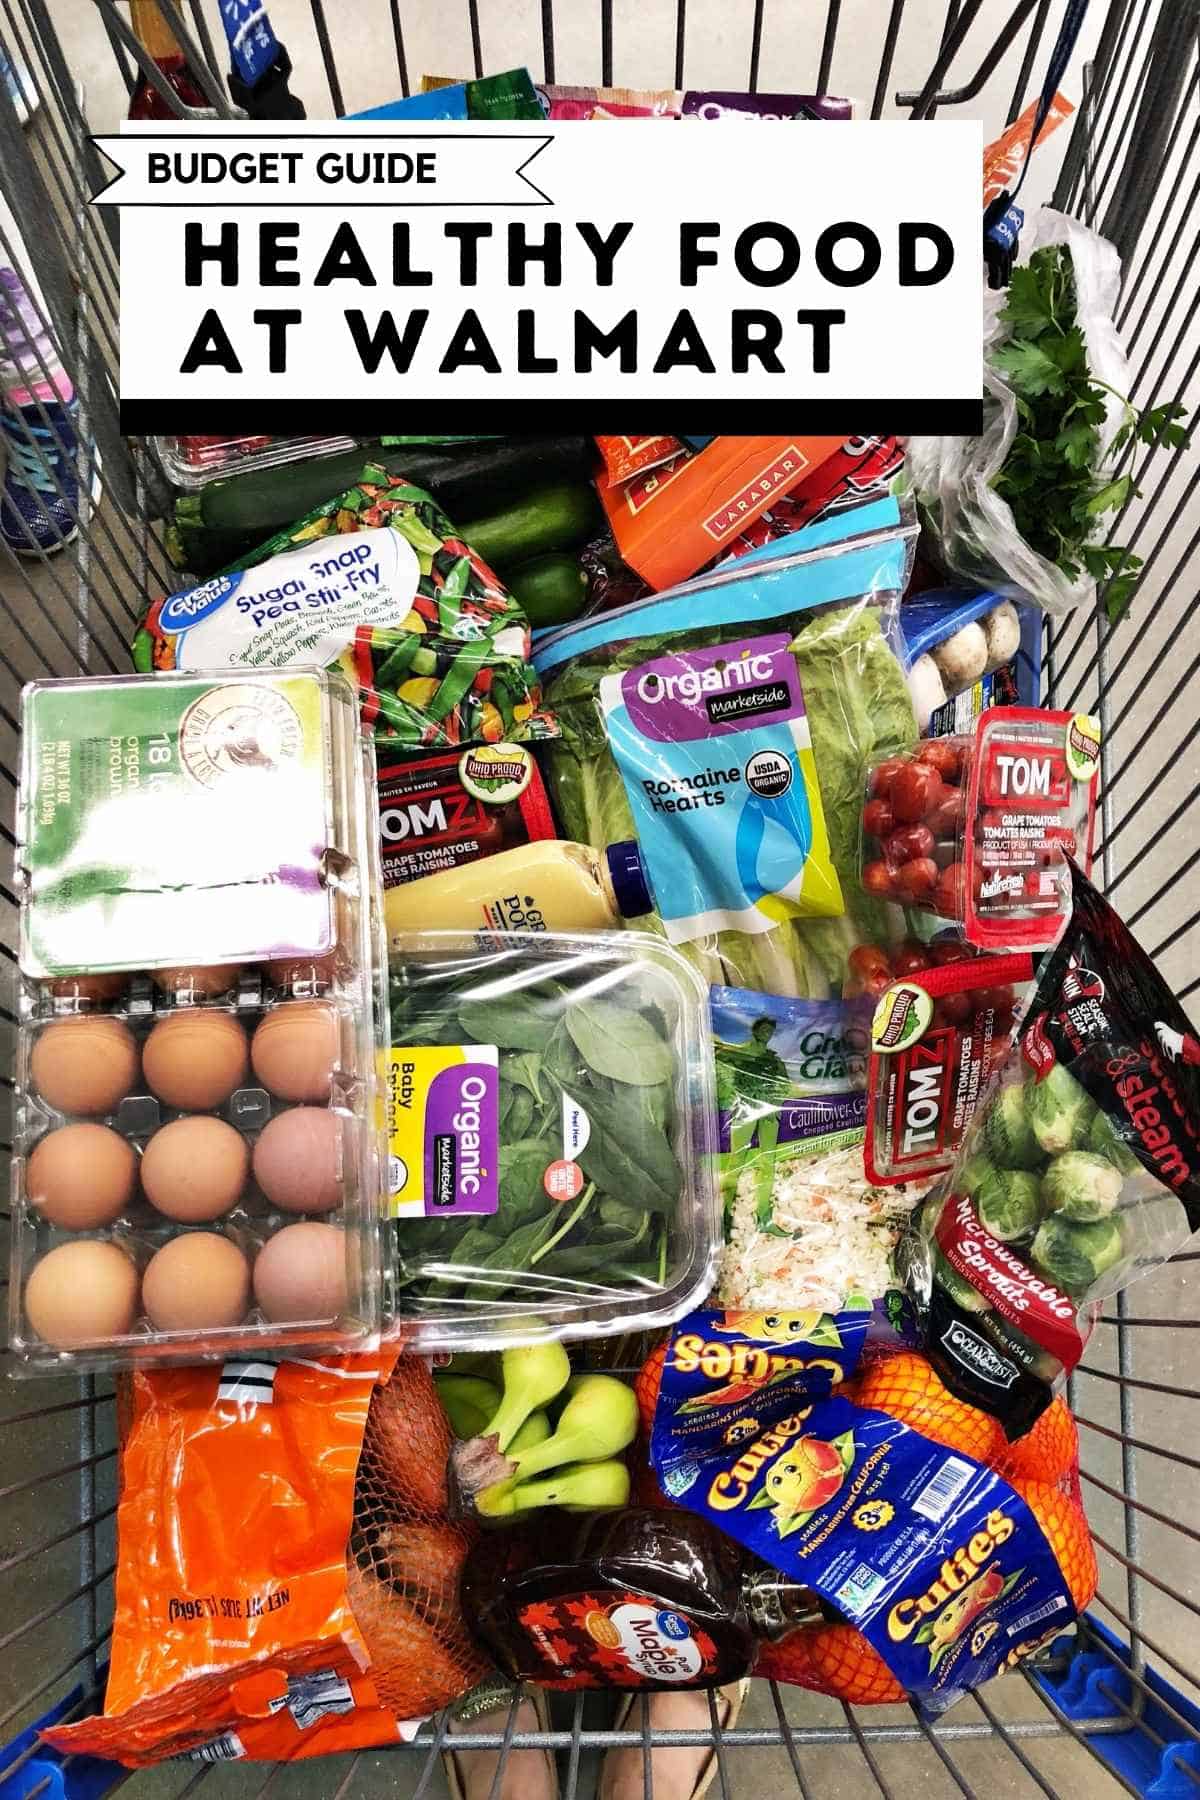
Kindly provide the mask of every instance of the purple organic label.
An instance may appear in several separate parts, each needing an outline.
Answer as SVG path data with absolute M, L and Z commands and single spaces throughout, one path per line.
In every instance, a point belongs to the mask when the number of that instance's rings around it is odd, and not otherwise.
M 848 99 L 825 95 L 803 95 L 717 91 L 690 91 L 683 96 L 682 116 L 709 119 L 729 117 L 793 120 L 849 120 L 853 115 L 853 102 Z
M 805 708 L 795 659 L 786 633 L 753 640 L 657 658 L 625 673 L 621 682 L 621 694 L 632 725 L 646 739 L 657 742 L 682 742 L 733 734 L 762 723 L 775 723 L 803 717 Z
M 484 1062 L 464 1062 L 441 1070 L 433 1077 L 426 1100 L 425 1123 L 425 1215 L 440 1216 L 448 1212 L 493 1215 L 498 1209 L 498 1069 Z
M 862 1129 L 866 1119 L 866 1094 L 856 1091 L 833 1094 L 808 1096 L 779 1106 L 774 1115 L 777 1123 L 776 1144 L 801 1142 L 833 1132 Z M 733 1115 L 723 1109 L 719 1115 L 719 1146 L 722 1151 L 730 1150 Z M 746 1148 L 752 1148 L 759 1142 L 757 1130 Z

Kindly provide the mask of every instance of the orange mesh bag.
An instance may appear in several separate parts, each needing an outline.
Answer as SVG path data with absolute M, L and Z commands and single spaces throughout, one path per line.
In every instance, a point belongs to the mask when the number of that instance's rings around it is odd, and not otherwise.
M 477 1679 L 479 1655 L 462 1643 L 455 1593 L 466 1539 L 439 1514 L 449 1434 L 426 1366 L 388 1352 L 266 1364 L 238 1364 L 135 1374 L 120 1466 L 119 1549 L 112 1656 L 104 1715 L 44 1733 L 54 1747 L 138 1766 L 176 1755 L 203 1761 L 291 1759 L 394 1742 L 416 1727 L 410 1722 L 460 1695 Z
M 472 1527 L 449 1521 L 446 1470 L 453 1437 L 426 1364 L 404 1356 L 377 1391 L 370 1408 L 358 1474 L 349 1562 L 349 1602 L 369 1652 L 372 1674 L 382 1705 L 406 1719 L 435 1711 L 476 1684 L 490 1666 L 467 1633 L 457 1599 L 462 1563 L 477 1534 Z

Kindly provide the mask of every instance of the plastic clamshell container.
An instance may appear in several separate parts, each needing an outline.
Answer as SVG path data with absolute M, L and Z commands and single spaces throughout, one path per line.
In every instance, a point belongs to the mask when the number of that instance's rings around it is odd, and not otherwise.
M 304 436 L 274 437 L 263 435 L 232 437 L 182 435 L 157 437 L 153 440 L 160 464 L 169 481 L 177 488 L 196 491 L 211 481 L 254 470 L 274 468 L 320 456 L 338 454 L 354 448 L 354 438 L 337 436 Z
M 1044 950 L 1054 944 L 1069 910 L 1068 855 L 1091 871 L 1101 725 L 1090 715 L 1008 706 L 991 708 L 979 715 L 972 733 L 926 740 L 870 769 L 863 815 L 863 886 L 875 897 L 936 914 L 958 925 L 968 943 L 987 951 Z
M 544 1338 L 579 1339 L 668 1325 L 695 1305 L 711 1288 L 721 1247 L 716 1160 L 714 1081 L 706 986 L 690 964 L 662 939 L 633 931 L 590 934 L 529 933 L 489 943 L 472 934 L 424 932 L 391 944 L 392 1050 L 385 1056 L 392 1219 L 384 1234 L 385 1332 L 416 1352 L 485 1349 Z M 494 1157 L 494 1178 L 476 1184 L 473 1177 Z M 464 1195 L 458 1176 L 472 1175 Z
M 380 1290 L 378 1218 L 382 1186 L 377 1069 L 386 1024 L 374 747 L 359 729 L 355 694 L 339 674 L 304 670 L 284 675 L 154 676 L 33 684 L 23 694 L 24 760 L 18 807 L 22 963 L 15 1077 L 9 1325 L 16 1374 L 51 1374 L 254 1356 L 297 1348 L 362 1347 L 378 1333 Z M 138 843 L 136 787 L 165 763 L 144 761 L 146 746 L 163 746 L 157 693 L 174 691 L 180 704 L 177 736 L 165 740 L 177 763 L 197 698 L 206 719 L 238 718 L 238 692 L 253 719 L 282 722 L 281 698 L 306 727 L 223 738 L 260 760 L 249 788 L 231 775 L 223 797 L 227 836 L 235 842 L 269 841 L 261 822 L 274 790 L 263 756 L 291 766 L 275 797 L 323 827 L 308 845 L 330 905 L 314 942 L 221 940 L 203 926 L 219 909 L 202 903 L 192 955 L 182 956 L 172 884 L 188 823 L 189 783 L 172 786 L 177 830 L 155 837 L 160 811 L 153 792 L 146 796 L 147 840 Z M 114 908 L 131 886 L 152 890 L 157 870 L 169 927 L 156 933 L 150 910 L 137 962 L 120 969 L 87 954 L 108 942 L 104 931 L 81 933 L 74 973 L 25 954 L 36 937 L 29 918 L 41 900 L 29 861 L 31 843 L 54 822 L 31 820 L 53 768 L 64 797 L 89 791 L 78 773 L 99 742 L 102 763 L 109 740 L 120 767 L 139 775 L 123 806 L 124 837 L 109 837 L 109 861 L 96 869 Z M 225 1237 L 244 1255 L 251 1284 L 242 1309 L 217 1325 L 154 1323 L 147 1310 L 143 1283 L 152 1258 L 169 1244 L 198 1232 Z M 31 1278 L 54 1250 L 91 1241 L 114 1247 L 132 1264 L 133 1278 L 109 1256 L 100 1277 L 134 1293 L 132 1308 L 115 1304 L 110 1327 L 88 1338 L 39 1329 L 25 1302 Z M 195 1216 L 178 1195 L 191 1185 L 186 1151 L 153 1180 L 143 1180 L 146 1156 L 159 1134 L 187 1118 L 213 1123 L 205 1137 L 236 1170 L 240 1137 L 244 1177 L 232 1176 L 219 1210 Z M 85 1123 L 113 1135 L 84 1147 L 124 1165 L 133 1150 L 134 1182 L 101 1219 L 75 1224 L 82 1197 L 96 1193 L 90 1161 L 74 1176 L 74 1150 L 60 1145 L 54 1182 L 30 1159 L 54 1134 Z M 307 1308 L 280 1306 L 277 1262 L 271 1288 L 258 1260 L 286 1228 L 301 1224 L 336 1230 L 340 1263 L 325 1232 L 304 1234 L 305 1256 L 324 1255 L 330 1276 Z M 95 808 L 65 806 L 63 837 L 103 844 L 104 798 Z M 58 1314 L 90 1280 L 90 1269 L 59 1258 Z M 332 1129 L 316 1118 L 274 1131 L 274 1152 L 255 1153 L 265 1133 L 287 1114 L 306 1109 L 338 1120 Z M 100 738 L 74 737 L 62 725 L 78 709 L 101 724 Z M 324 1191 L 296 1192 L 324 1153 L 329 1157 Z M 208 818 L 212 792 L 201 773 L 191 778 L 202 818 Z M 126 733 L 103 731 L 123 695 L 129 704 Z M 219 1065 L 208 1088 L 199 1078 L 211 1053 Z M 61 1062 L 72 1035 L 92 1042 Z M 288 1029 L 314 1032 L 306 1054 Z M 291 1238 L 284 1263 L 304 1273 Z M 171 1033 L 187 1040 L 163 1059 Z M 294 1131 L 301 1148 L 277 1148 Z

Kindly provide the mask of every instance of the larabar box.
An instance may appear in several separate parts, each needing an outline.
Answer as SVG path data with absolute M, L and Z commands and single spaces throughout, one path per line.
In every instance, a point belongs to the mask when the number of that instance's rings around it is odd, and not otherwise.
M 528 751 L 517 744 L 474 745 L 463 751 L 415 759 L 389 759 L 381 748 L 378 781 L 382 862 L 385 889 L 395 887 L 531 841 L 555 837 L 555 830 L 541 775 Z
M 624 483 L 597 482 L 621 557 L 655 589 L 662 590 L 682 581 L 716 558 L 781 496 L 805 481 L 843 445 L 840 437 L 720 436 L 697 454 L 683 454 Z

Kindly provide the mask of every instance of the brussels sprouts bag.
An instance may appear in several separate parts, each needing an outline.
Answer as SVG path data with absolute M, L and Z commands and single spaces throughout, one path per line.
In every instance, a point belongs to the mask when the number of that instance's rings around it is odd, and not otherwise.
M 1047 1405 L 1056 1383 L 1078 1363 L 1100 1301 L 1174 1253 L 1200 1223 L 1200 1039 L 1148 957 L 1104 899 L 1072 862 L 1073 916 L 1043 970 L 1007 1060 L 975 1114 L 949 1177 L 927 1200 L 909 1267 L 926 1303 L 927 1350 L 945 1381 L 958 1393 L 1001 1419 L 1011 1439 L 1025 1433 Z

